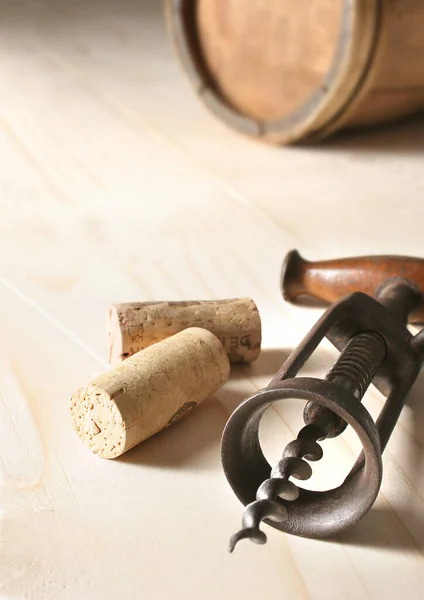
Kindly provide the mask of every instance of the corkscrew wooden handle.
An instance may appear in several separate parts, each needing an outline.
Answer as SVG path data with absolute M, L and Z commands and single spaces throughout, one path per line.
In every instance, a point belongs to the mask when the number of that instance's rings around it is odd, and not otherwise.
M 371 256 L 362 256 L 330 260 L 316 261 L 306 261 L 296 249 L 286 255 L 281 274 L 281 288 L 284 299 L 294 303 L 300 297 L 305 295 L 324 302 L 332 303 L 351 293 L 358 291 L 374 296 L 380 285 L 389 279 L 400 277 L 407 280 L 415 286 L 424 298 L 424 260 L 419 258 L 393 255 Z M 424 323 L 424 301 L 419 306 L 410 317 L 409 322 L 414 323 Z

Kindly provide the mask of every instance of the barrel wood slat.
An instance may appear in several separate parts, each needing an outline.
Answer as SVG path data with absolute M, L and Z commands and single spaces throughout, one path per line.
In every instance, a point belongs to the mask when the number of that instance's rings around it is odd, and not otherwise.
M 392 121 L 424 109 L 424 6 L 420 0 L 321 0 L 312 4 L 306 0 L 294 3 L 284 0 L 242 2 L 237 0 L 200 0 L 196 2 L 168 0 L 167 11 L 170 34 L 174 40 L 176 52 L 202 100 L 217 117 L 236 130 L 273 144 L 319 141 L 340 130 L 371 126 Z

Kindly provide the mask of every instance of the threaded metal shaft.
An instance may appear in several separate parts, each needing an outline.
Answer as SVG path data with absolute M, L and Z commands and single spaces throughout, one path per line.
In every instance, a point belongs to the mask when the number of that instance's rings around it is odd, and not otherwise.
M 386 345 L 382 337 L 378 334 L 374 332 L 364 332 L 356 335 L 350 340 L 337 361 L 330 370 L 326 376 L 326 380 L 335 383 L 341 384 L 345 388 L 349 389 L 358 400 L 361 400 L 377 372 L 380 365 L 384 359 L 386 351 Z
M 348 343 L 333 366 L 325 377 L 326 380 L 342 387 L 351 393 L 358 401 L 362 399 L 385 357 L 386 347 L 384 339 L 378 334 L 374 332 L 362 332 L 354 336 Z M 325 434 L 325 438 L 335 438 L 345 430 L 347 423 L 340 417 L 330 410 L 313 402 L 308 402 L 305 407 L 303 416 L 305 424 L 314 424 L 320 427 Z

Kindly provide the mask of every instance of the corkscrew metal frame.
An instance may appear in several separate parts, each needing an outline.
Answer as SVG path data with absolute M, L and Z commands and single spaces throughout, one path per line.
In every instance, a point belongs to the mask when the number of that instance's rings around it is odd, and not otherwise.
M 407 326 L 407 322 L 423 322 L 424 261 L 402 257 L 363 257 L 316 263 L 305 262 L 294 250 L 286 258 L 282 272 L 282 291 L 286 300 L 294 301 L 302 292 L 326 300 L 337 298 L 283 365 L 267 387 L 244 401 L 232 414 L 223 432 L 221 453 L 224 472 L 235 494 L 245 507 L 241 530 L 231 537 L 230 552 L 241 539 L 248 538 L 261 545 L 266 542 L 266 534 L 259 527 L 262 522 L 282 531 L 302 537 L 317 538 L 329 537 L 358 522 L 370 509 L 378 496 L 383 474 L 382 455 L 400 415 L 406 398 L 418 375 L 424 361 L 424 330 L 413 336 Z M 363 449 L 350 472 L 339 487 L 323 492 L 306 490 L 294 484 L 290 478 L 305 480 L 311 476 L 312 470 L 308 461 L 319 460 L 323 454 L 319 441 L 340 435 L 349 423 L 361 441 Z M 272 469 L 262 452 L 259 440 L 260 421 L 266 410 L 274 403 L 286 399 L 300 399 L 307 402 L 303 413 L 305 425 L 295 441 L 288 444 L 279 463 Z M 296 376 L 325 337 L 340 351 L 340 356 L 324 379 Z M 372 382 L 386 399 L 376 423 L 360 402 Z M 343 295 L 348 290 L 357 290 Z

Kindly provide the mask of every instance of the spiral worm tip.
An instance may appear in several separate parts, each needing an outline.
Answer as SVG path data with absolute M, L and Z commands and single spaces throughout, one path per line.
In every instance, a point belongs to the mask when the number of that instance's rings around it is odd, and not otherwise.
M 229 552 L 232 553 L 235 547 L 240 540 L 245 539 L 249 539 L 254 542 L 258 544 L 265 544 L 267 540 L 266 534 L 257 528 L 245 528 L 240 530 L 231 537 L 229 545 Z

